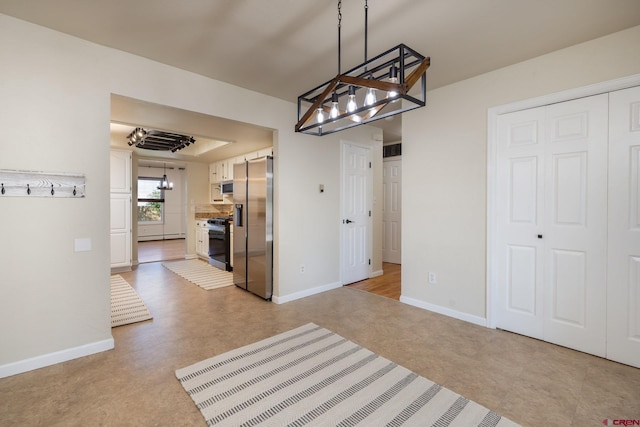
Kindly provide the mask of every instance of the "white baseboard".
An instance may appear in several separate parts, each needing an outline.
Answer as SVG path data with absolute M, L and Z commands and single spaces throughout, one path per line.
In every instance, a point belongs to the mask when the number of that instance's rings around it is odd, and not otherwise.
M 197 259 L 198 257 L 198 255 L 196 254 L 186 254 L 185 257 L 185 259 Z
M 302 298 L 320 293 L 334 289 L 342 287 L 341 283 L 337 282 L 317 287 L 287 295 L 278 297 L 279 296 L 273 296 L 272 301 L 278 304 L 282 304 L 296 300 Z
M 383 275 L 383 270 L 372 271 L 371 273 L 369 277 L 369 278 L 373 278 L 378 277 Z
M 428 303 L 410 297 L 400 296 L 400 302 L 420 308 L 440 314 L 461 320 L 484 327 L 487 327 L 487 319 L 466 313 L 457 311 L 452 309 Z
M 114 338 L 100 341 L 39 356 L 3 365 L 0 365 L 0 378 L 3 378 L 37 369 L 97 353 L 113 349 L 114 347 Z

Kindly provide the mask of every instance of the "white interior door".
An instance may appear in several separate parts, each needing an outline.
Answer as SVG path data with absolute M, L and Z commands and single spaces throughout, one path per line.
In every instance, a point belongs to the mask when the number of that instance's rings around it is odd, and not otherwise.
M 496 323 L 498 327 L 598 355 L 605 355 L 606 290 L 606 269 L 607 95 L 600 95 L 573 101 L 507 114 L 498 119 L 498 141 L 496 258 L 498 289 L 496 308 Z
M 371 216 L 371 199 L 372 195 L 371 158 L 370 149 L 344 142 L 342 148 L 342 163 L 343 167 L 342 176 L 342 281 L 343 285 L 369 278 L 370 262 L 370 256 Z
M 402 168 L 401 160 L 396 159 L 394 160 L 384 160 L 383 167 L 383 262 L 401 264 L 401 190 Z
M 613 360 L 640 367 L 640 86 L 610 93 L 610 133 L 609 156 L 610 165 L 609 174 L 609 243 L 608 266 L 609 276 L 607 296 L 608 313 L 607 318 L 607 357 Z
M 606 352 L 607 214 L 607 154 L 608 132 L 608 94 L 603 94 L 552 105 L 546 108 L 545 181 L 545 210 L 543 239 L 545 247 L 544 261 L 545 265 L 544 340 L 604 357 Z
M 544 125 L 545 111 L 543 107 L 501 115 L 498 120 L 497 196 L 496 261 L 497 268 L 496 323 L 497 327 L 540 339 L 543 339 L 543 308 L 544 286 L 543 240 L 537 237 L 543 235 L 544 227 L 542 223 L 544 208 Z

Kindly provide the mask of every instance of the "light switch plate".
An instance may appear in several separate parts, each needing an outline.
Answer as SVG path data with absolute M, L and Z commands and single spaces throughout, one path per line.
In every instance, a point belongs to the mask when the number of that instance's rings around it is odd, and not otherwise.
M 91 251 L 92 247 L 92 243 L 90 238 L 76 238 L 74 241 L 74 248 L 75 252 Z

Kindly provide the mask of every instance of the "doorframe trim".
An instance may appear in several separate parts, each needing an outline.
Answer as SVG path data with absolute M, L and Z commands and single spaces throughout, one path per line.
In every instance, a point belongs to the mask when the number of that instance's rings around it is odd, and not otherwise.
M 344 149 L 347 144 L 367 150 L 369 161 L 373 163 L 372 154 L 372 147 L 366 144 L 342 139 L 340 141 L 340 220 L 342 220 L 344 206 L 343 202 L 344 192 Z M 367 222 L 367 231 L 368 235 L 366 244 L 367 256 L 372 262 L 373 248 L 373 216 L 370 216 Z M 373 167 L 370 167 L 367 176 L 368 189 L 367 196 L 367 201 L 373 214 Z M 342 258 L 344 247 L 344 227 L 340 227 L 340 274 L 339 274 L 341 286 L 344 286 L 344 271 Z M 368 267 L 368 279 L 372 276 L 373 266 L 371 263 Z
M 497 122 L 500 115 L 572 100 L 585 97 L 621 90 L 640 85 L 640 73 L 629 76 L 532 98 L 489 108 L 487 120 L 487 221 L 486 226 L 487 232 L 486 251 L 487 255 L 486 262 L 486 327 L 496 329 L 496 322 L 494 313 L 496 309 L 494 296 L 497 292 L 496 273 L 497 269 L 495 252 L 497 252 L 495 234 L 497 229 L 496 218 L 497 211 L 496 207 L 497 197 L 497 160 L 498 130 Z

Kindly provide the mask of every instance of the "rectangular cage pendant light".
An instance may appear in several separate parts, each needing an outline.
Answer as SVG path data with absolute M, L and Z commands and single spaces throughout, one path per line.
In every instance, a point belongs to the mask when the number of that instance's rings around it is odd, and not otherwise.
M 294 131 L 313 135 L 322 136 L 425 106 L 426 102 L 426 71 L 430 65 L 430 60 L 404 44 L 400 44 L 298 97 L 298 120 Z

